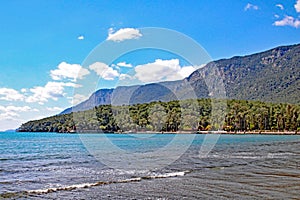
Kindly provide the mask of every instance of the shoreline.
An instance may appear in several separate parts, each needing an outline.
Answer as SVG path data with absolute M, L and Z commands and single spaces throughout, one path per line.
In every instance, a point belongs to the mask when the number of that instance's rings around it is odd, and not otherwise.
M 78 132 L 57 132 L 55 133 L 62 134 L 204 134 L 202 135 L 208 134 L 212 134 L 231 135 L 300 135 L 300 132 L 294 131 L 236 131 L 238 132 L 230 131 L 185 131 L 167 132 L 147 131 L 131 131 L 115 132 L 87 131 L 80 131 Z
M 231 131 L 229 132 L 225 131 L 221 133 L 216 133 L 218 134 L 222 134 L 227 135 L 225 134 L 236 135 L 300 135 L 300 132 L 292 131 L 294 132 L 288 131 L 287 132 L 281 131 L 277 132 L 271 131 L 236 131 L 238 132 Z M 209 131 L 199 131 L 199 134 L 208 134 L 211 132 Z

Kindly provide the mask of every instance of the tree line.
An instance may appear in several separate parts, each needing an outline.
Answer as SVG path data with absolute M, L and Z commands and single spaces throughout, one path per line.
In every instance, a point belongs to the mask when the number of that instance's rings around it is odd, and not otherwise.
M 255 101 L 239 100 L 217 100 L 226 106 L 219 109 L 224 113 L 212 115 L 213 108 L 211 99 L 199 99 L 197 100 L 188 100 L 164 102 L 155 102 L 131 105 L 114 106 L 110 105 L 104 105 L 96 106 L 90 110 L 83 111 L 49 117 L 43 119 L 32 121 L 22 124 L 18 131 L 25 132 L 117 132 L 130 131 L 134 132 L 139 131 L 157 131 L 172 132 L 188 130 L 189 131 L 205 131 L 214 130 L 237 131 L 300 131 L 300 105 L 280 103 L 271 103 Z M 219 115 L 221 119 L 216 120 Z

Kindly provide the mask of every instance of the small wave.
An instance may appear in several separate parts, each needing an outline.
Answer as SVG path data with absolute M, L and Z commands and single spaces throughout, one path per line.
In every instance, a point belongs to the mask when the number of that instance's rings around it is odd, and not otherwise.
M 275 158 L 285 158 L 289 156 L 293 156 L 297 154 L 286 152 L 288 153 L 270 153 L 263 155 L 259 155 L 252 153 L 244 152 L 240 152 L 242 153 L 224 154 L 220 154 L 210 155 L 205 158 L 212 158 L 229 159 L 258 159 Z
M 13 194 L 18 195 L 44 194 L 56 192 L 61 191 L 68 191 L 78 189 L 89 188 L 102 185 L 114 184 L 123 183 L 138 182 L 143 180 L 156 179 L 167 178 L 183 176 L 188 173 L 190 173 L 190 171 L 181 171 L 179 172 L 173 172 L 161 174 L 156 174 L 154 175 L 137 177 L 113 181 L 105 181 L 107 182 L 102 181 L 93 183 L 88 183 L 76 184 L 67 186 L 59 187 L 54 187 L 43 189 L 32 190 L 15 193 Z M 10 196 L 12 195 L 4 194 L 0 194 L 0 197 Z
M 183 176 L 187 173 L 189 173 L 189 171 L 182 171 L 180 172 L 174 172 L 163 174 L 155 174 L 157 175 L 143 177 L 144 179 L 148 179 L 163 178 L 167 178 L 172 177 Z
M 267 154 L 267 158 L 285 158 L 289 156 L 294 156 L 298 154 L 287 152 L 283 153 L 269 153 Z
M 63 187 L 53 188 L 42 189 L 34 190 L 30 190 L 25 192 L 25 193 L 30 194 L 44 194 L 59 191 L 65 191 L 72 190 L 76 189 L 87 188 L 103 184 L 109 184 L 105 182 L 97 182 L 95 183 L 87 183 L 71 185 Z
M 212 155 L 207 157 L 212 158 L 227 159 L 258 159 L 265 158 L 261 156 L 249 155 Z

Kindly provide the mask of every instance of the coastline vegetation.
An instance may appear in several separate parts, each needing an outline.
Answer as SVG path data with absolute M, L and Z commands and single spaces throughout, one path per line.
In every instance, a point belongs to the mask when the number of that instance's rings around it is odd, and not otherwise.
M 281 103 L 271 103 L 255 101 L 239 100 L 219 100 L 227 103 L 225 120 L 223 120 L 222 125 L 214 124 L 214 120 L 211 117 L 212 108 L 210 99 L 199 99 L 197 100 L 188 100 L 164 102 L 155 102 L 131 105 L 116 106 L 106 105 L 95 106 L 93 109 L 67 114 L 58 115 L 25 123 L 16 131 L 23 132 L 126 132 L 130 131 L 135 132 L 155 131 L 159 132 L 198 131 L 223 130 L 230 132 L 296 132 L 300 132 L 300 105 Z

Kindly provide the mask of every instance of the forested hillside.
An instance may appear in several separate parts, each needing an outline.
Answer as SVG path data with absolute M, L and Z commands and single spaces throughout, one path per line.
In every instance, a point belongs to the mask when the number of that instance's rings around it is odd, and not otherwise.
M 212 123 L 211 114 L 211 99 L 200 99 L 196 101 L 190 100 L 163 102 L 155 102 L 131 105 L 117 106 L 105 105 L 101 105 L 89 110 L 54 116 L 34 121 L 27 122 L 20 127 L 17 131 L 44 132 L 71 132 L 75 130 L 79 132 L 99 132 L 144 131 L 165 131 L 174 132 L 180 130 L 217 130 L 221 129 L 229 131 L 300 131 L 300 105 L 267 103 L 257 101 L 231 100 L 227 101 L 226 116 L 222 126 Z

